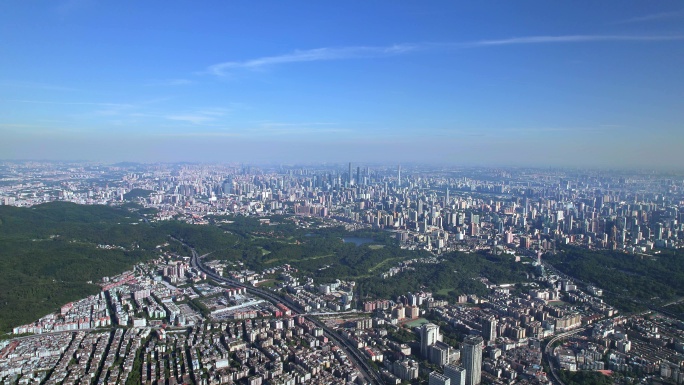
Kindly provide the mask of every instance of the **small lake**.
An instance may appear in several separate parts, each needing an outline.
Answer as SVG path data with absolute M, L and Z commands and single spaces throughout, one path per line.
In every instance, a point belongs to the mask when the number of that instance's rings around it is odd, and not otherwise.
M 342 242 L 347 243 L 353 243 L 357 246 L 360 246 L 367 243 L 373 243 L 374 241 L 375 240 L 368 238 L 350 237 L 346 237 L 341 239 L 344 241 Z

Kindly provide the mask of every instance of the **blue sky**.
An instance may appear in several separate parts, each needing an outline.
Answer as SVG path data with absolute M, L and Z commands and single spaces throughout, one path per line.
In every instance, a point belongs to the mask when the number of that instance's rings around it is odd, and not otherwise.
M 453 2 L 378 1 L 350 2 L 251 1 L 161 2 L 72 0 L 59 2 L 7 1 L 0 4 L 0 159 L 75 159 L 109 161 L 374 162 L 427 162 L 455 164 L 680 168 L 684 158 L 684 6 L 680 1 L 607 1 L 597 2 L 501 1 Z

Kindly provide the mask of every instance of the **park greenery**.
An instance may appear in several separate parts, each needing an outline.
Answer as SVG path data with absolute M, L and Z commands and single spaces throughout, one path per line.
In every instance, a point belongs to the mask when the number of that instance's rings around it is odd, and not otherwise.
M 438 264 L 423 264 L 419 263 L 411 265 L 414 269 L 385 279 L 373 278 L 359 281 L 359 290 L 361 297 L 392 298 L 400 295 L 419 290 L 431 291 L 437 299 L 448 299 L 454 303 L 459 295 L 465 294 L 486 295 L 488 290 L 479 278 L 484 277 L 496 284 L 523 282 L 532 270 L 532 266 L 517 262 L 510 256 L 493 255 L 485 252 L 479 253 L 472 253 L 452 252 L 439 257 L 444 260 Z
M 487 252 L 477 253 L 453 252 L 439 256 L 441 263 L 413 263 L 407 271 L 385 279 L 380 275 L 404 261 L 432 257 L 430 253 L 424 250 L 417 251 L 401 249 L 389 232 L 367 230 L 351 234 L 340 227 L 322 228 L 314 230 L 299 229 L 289 225 L 261 226 L 256 219 L 243 217 L 228 223 L 219 223 L 218 227 L 239 238 L 234 245 L 213 252 L 209 258 L 242 263 L 244 268 L 258 271 L 287 263 L 299 270 L 298 275 L 316 278 L 317 282 L 332 282 L 336 279 L 357 281 L 358 293 L 362 299 L 389 298 L 420 290 L 436 292 L 436 297 L 453 300 L 460 294 L 473 294 L 484 295 L 488 291 L 479 279 L 484 276 L 494 283 L 522 283 L 533 270 L 531 266 L 516 262 L 511 256 L 493 255 Z M 343 243 L 340 239 L 351 236 L 373 240 L 357 247 L 354 243 Z
M 674 303 L 667 306 L 665 306 L 665 309 L 670 312 L 677 315 L 681 318 L 684 318 L 684 303 L 679 302 L 681 303 Z
M 559 375 L 564 384 L 569 385 L 610 385 L 614 383 L 612 377 L 604 374 L 600 372 L 590 371 L 580 371 L 572 372 L 565 370 L 561 370 Z
M 623 310 L 630 311 L 639 310 L 647 306 L 658 305 L 684 296 L 684 253 L 679 250 L 664 250 L 657 254 L 649 255 L 632 255 L 614 251 L 591 250 L 568 246 L 564 246 L 554 255 L 545 256 L 545 260 L 561 271 L 588 284 L 595 285 L 603 289 L 606 301 Z

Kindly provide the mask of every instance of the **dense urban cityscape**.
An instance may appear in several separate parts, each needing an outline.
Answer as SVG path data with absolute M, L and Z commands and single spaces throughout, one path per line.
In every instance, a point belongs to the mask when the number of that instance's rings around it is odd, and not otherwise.
M 0 1 L 0 385 L 684 385 L 684 4 L 676 0 L 603 0 L 599 2 L 404 0 L 346 1 L 136 1 L 61 0 L 41 1 Z
M 165 235 L 147 259 L 130 264 L 126 270 L 93 281 L 100 292 L 64 304 L 28 324 L 2 324 L 9 333 L 0 342 L 0 379 L 6 384 L 199 384 L 236 383 L 252 385 L 426 383 L 430 385 L 612 383 L 684 383 L 684 323 L 681 311 L 681 282 L 670 281 L 666 273 L 643 294 L 617 290 L 610 279 L 594 279 L 589 272 L 573 271 L 567 259 L 611 255 L 625 265 L 593 265 L 596 274 L 639 276 L 625 262 L 661 264 L 669 253 L 678 257 L 684 238 L 684 177 L 675 173 L 649 171 L 509 168 L 463 168 L 450 166 L 358 164 L 299 165 L 83 163 L 79 162 L 0 162 L 0 208 L 27 210 L 68 202 L 78 204 L 59 208 L 103 206 L 124 210 L 133 228 L 174 222 L 192 229 L 221 229 L 222 237 L 240 237 L 229 250 L 216 250 L 184 235 Z M 89 245 L 99 253 L 130 253 L 141 246 L 130 240 Z M 258 263 L 229 251 L 251 241 L 256 242 Z M 333 254 L 309 255 L 307 246 L 331 240 Z M 0 211 L 0 230 L 8 230 L 19 211 Z M 353 271 L 342 260 L 355 253 L 365 253 Z M 430 268 L 434 280 L 462 279 L 440 283 L 418 280 Z M 476 263 L 491 263 L 472 275 L 463 275 Z M 294 247 L 295 254 L 283 254 L 281 247 Z M 48 240 L 72 235 L 55 233 Z M 69 238 L 65 242 L 86 242 Z
M 26 162 L 2 164 L 2 204 L 22 207 L 59 200 L 83 204 L 116 204 L 123 201 L 126 193 L 136 190 L 144 190 L 139 200 L 143 206 L 159 210 L 153 220 L 177 219 L 193 223 L 204 223 L 204 216 L 233 214 L 246 215 L 288 214 L 326 218 L 347 224 L 351 228 L 374 227 L 394 231 L 405 246 L 440 252 L 466 247 L 471 249 L 519 246 L 548 252 L 551 242 L 542 242 L 541 238 L 549 238 L 560 243 L 641 253 L 658 248 L 677 248 L 682 246 L 683 216 L 680 206 L 684 199 L 684 188 L 681 177 L 647 171 L 635 174 L 624 171 L 601 171 L 517 169 L 461 169 L 413 167 L 393 167 L 371 167 L 349 164 L 348 169 L 317 167 L 278 167 L 261 169 L 254 166 L 166 165 L 109 166 Z

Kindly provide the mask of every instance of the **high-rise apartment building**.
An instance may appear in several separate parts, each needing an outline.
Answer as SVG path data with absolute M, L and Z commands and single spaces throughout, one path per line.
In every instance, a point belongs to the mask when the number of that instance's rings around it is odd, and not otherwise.
M 466 372 L 466 378 L 465 385 L 478 385 L 481 381 L 481 374 L 482 362 L 483 338 L 480 336 L 470 336 L 465 338 L 461 346 L 461 356 L 462 364 Z
M 437 372 L 431 372 L 429 375 L 429 385 L 450 385 L 450 381 L 449 377 L 446 376 Z
M 450 378 L 450 385 L 465 385 L 466 374 L 466 370 L 462 367 L 454 364 L 449 364 L 444 366 L 444 375 Z
M 485 341 L 492 341 L 496 339 L 497 335 L 497 323 L 496 319 L 492 316 L 483 319 L 482 325 L 482 335 Z
M 441 337 L 439 331 L 439 326 L 432 323 L 422 324 L 420 331 L 421 339 L 421 355 L 425 358 L 429 358 L 429 346 L 434 345 L 437 341 L 441 341 Z

